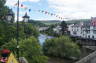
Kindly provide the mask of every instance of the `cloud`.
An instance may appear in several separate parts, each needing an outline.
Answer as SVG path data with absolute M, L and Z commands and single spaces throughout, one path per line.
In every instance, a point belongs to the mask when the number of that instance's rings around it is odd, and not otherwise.
M 66 17 L 72 19 L 77 19 L 86 18 L 90 18 L 92 16 L 96 16 L 96 0 L 47 0 L 50 8 L 56 9 L 55 10 L 55 12 L 61 16 Z

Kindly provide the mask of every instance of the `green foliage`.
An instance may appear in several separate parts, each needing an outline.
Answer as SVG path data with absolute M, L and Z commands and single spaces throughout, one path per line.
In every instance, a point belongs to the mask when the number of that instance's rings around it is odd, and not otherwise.
M 90 22 L 90 19 L 80 19 L 76 20 L 70 20 L 65 22 L 69 25 L 72 24 L 76 24 L 82 22 Z
M 5 7 L 6 0 L 0 0 L 0 20 L 5 20 L 6 16 L 6 15 L 8 12 L 9 9 L 6 5 Z
M 32 36 L 32 35 L 36 37 L 40 36 L 39 35 L 39 31 L 36 27 L 31 24 L 27 24 L 27 28 L 26 31 L 27 35 Z
M 0 46 L 1 46 L 6 43 L 15 38 L 16 38 L 17 35 L 17 32 L 16 32 L 17 31 L 17 28 L 16 28 L 16 23 L 7 23 L 8 22 L 0 21 Z M 39 31 L 38 31 L 35 26 L 32 25 L 32 24 L 28 24 L 26 25 L 26 28 L 24 32 L 24 26 L 21 23 L 19 27 L 19 37 L 20 39 L 24 39 L 30 37 L 30 36 L 35 36 L 35 37 L 38 37 L 39 34 Z M 26 32 L 25 32 L 26 31 Z
M 40 27 L 41 27 L 48 26 L 46 25 L 40 21 L 35 20 L 31 20 L 28 22 L 35 26 Z
M 2 50 L 4 48 L 6 48 L 10 50 L 15 54 L 16 52 L 16 47 L 17 47 L 16 43 L 17 43 L 15 39 L 12 39 L 11 41 L 7 43 L 2 46 Z
M 48 29 L 44 31 L 41 32 L 48 34 L 46 35 L 56 36 L 56 37 L 60 35 L 56 33 L 53 31 L 53 27 L 54 28 L 58 25 L 56 24 L 52 25 L 50 25 Z
M 24 27 L 23 25 L 24 29 L 24 32 L 27 38 L 28 37 L 33 36 L 38 37 L 39 35 L 39 30 L 35 27 L 37 26 L 33 26 L 33 25 L 29 23 L 25 23 Z
M 48 58 L 45 56 L 44 56 L 40 45 L 37 39 L 33 37 L 29 37 L 31 38 L 28 38 L 24 40 L 21 39 L 19 42 L 20 49 L 19 47 L 20 52 L 19 50 L 20 56 L 25 56 L 23 57 L 27 58 L 28 62 L 31 63 L 47 63 Z M 10 42 L 5 44 L 3 47 L 5 47 L 9 49 L 14 52 L 15 50 L 16 52 L 16 40 L 14 40 L 10 41 Z M 14 45 L 13 46 L 13 44 L 14 44 Z
M 47 55 L 59 57 L 64 58 L 64 57 L 69 58 L 74 57 L 78 58 L 80 55 L 80 50 L 78 45 L 73 42 L 72 41 L 68 36 L 62 36 L 60 37 L 46 40 L 46 42 L 44 44 L 43 49 L 45 54 Z
M 21 47 L 23 48 L 24 52 L 24 56 L 27 57 L 30 63 L 46 63 L 47 57 L 43 55 L 43 53 L 41 47 L 39 43 L 36 39 L 37 38 L 31 37 L 23 41 Z M 26 45 L 27 43 L 27 47 Z
M 41 21 L 40 22 L 46 25 L 50 25 L 48 26 L 58 24 L 61 22 L 58 20 L 46 20 L 44 21 L 45 20 Z
M 15 35 L 15 31 L 16 31 L 15 29 L 17 28 L 14 28 L 15 27 L 8 24 L 6 22 L 0 21 L 0 46 L 3 45 L 5 43 L 11 40 L 12 38 L 14 38 Z M 15 31 L 14 31 L 15 30 Z

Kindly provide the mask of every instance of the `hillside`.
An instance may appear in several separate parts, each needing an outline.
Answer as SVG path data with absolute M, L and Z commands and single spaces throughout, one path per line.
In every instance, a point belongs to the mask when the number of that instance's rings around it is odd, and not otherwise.
M 45 24 L 48 25 L 57 24 L 61 22 L 58 20 L 47 20 L 45 21 L 40 21 L 40 22 Z
M 33 20 L 29 20 L 29 24 L 30 23 L 36 26 L 43 27 L 44 26 L 48 26 L 43 23 L 39 21 Z
M 60 24 L 62 22 L 58 20 L 41 20 L 43 21 L 39 20 L 30 20 L 29 23 L 31 23 L 36 26 L 40 26 L 40 27 L 49 25 L 56 24 Z M 91 20 L 89 19 L 79 19 L 77 20 L 72 20 L 66 21 L 67 24 L 71 24 L 83 22 L 89 22 Z
M 77 20 L 72 20 L 66 21 L 67 24 L 71 24 L 83 22 L 89 22 L 91 20 L 89 19 L 79 19 Z

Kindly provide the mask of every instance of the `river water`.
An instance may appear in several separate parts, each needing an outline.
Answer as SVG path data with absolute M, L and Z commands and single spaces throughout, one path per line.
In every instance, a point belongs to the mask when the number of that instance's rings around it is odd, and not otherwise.
M 46 39 L 50 39 L 55 37 L 51 36 L 49 36 L 44 34 L 40 34 L 38 38 L 39 41 L 42 46 L 43 44 L 44 43 Z

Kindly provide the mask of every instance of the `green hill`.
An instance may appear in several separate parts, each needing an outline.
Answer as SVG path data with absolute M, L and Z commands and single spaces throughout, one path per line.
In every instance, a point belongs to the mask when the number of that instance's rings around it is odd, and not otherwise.
M 57 24 L 61 22 L 58 20 L 45 20 L 47 21 L 44 20 L 39 22 L 46 24 L 47 25 Z
M 66 21 L 67 24 L 71 24 L 83 22 L 89 22 L 91 20 L 89 19 L 79 19 L 77 20 L 72 20 Z
M 29 23 L 31 23 L 36 26 L 40 26 L 40 27 L 49 25 L 56 24 L 60 24 L 62 22 L 59 20 L 30 20 Z M 89 19 L 79 19 L 77 20 L 72 20 L 66 21 L 67 24 L 71 24 L 83 22 L 89 22 L 91 20 Z
M 46 26 L 48 26 L 43 23 L 39 21 L 33 20 L 29 20 L 29 24 L 30 23 L 36 26 L 41 27 Z

